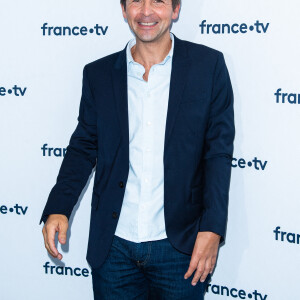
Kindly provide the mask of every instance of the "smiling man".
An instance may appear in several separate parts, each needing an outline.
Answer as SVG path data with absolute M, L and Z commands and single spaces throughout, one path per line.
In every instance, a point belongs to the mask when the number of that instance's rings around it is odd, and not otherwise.
M 65 244 L 69 217 L 95 165 L 96 169 L 91 208 L 91 216 L 87 258 L 92 270 L 94 299 L 203 299 L 206 286 L 215 267 L 219 244 L 225 240 L 234 133 L 233 93 L 229 75 L 222 52 L 203 45 L 181 40 L 170 32 L 171 22 L 179 17 L 180 0 L 121 0 L 122 13 L 135 37 L 120 51 L 86 65 L 83 71 L 83 86 L 77 127 L 72 135 L 55 185 L 51 191 L 40 221 L 44 221 L 43 234 L 46 248 L 53 257 L 63 259 L 54 244 L 56 231 L 60 243 Z

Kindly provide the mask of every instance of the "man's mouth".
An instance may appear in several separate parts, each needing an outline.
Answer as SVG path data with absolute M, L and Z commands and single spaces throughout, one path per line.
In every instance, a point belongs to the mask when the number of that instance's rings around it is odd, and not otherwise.
M 139 25 L 143 26 L 147 26 L 152 27 L 150 26 L 154 26 L 159 22 L 138 22 Z

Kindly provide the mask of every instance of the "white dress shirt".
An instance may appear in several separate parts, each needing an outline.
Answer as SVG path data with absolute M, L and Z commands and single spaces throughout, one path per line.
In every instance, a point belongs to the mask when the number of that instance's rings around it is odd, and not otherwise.
M 164 211 L 164 166 L 163 161 L 165 130 L 168 103 L 173 52 L 174 46 L 174 38 L 171 32 L 172 46 L 170 52 L 161 63 L 153 65 L 150 70 L 147 83 L 143 78 L 145 71 L 144 66 L 134 61 L 130 51 L 136 42 L 135 38 L 129 41 L 126 51 L 127 59 L 128 101 L 129 133 L 129 173 L 122 206 L 116 230 L 115 235 L 134 242 L 139 242 L 164 239 L 166 237 Z

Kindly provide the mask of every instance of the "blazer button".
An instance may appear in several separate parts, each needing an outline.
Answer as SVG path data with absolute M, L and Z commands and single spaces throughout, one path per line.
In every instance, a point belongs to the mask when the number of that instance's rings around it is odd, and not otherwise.
M 112 216 L 115 220 L 118 216 L 118 213 L 117 212 L 113 212 L 112 215 Z
M 120 180 L 119 185 L 122 189 L 124 186 L 124 185 L 123 181 L 121 181 Z

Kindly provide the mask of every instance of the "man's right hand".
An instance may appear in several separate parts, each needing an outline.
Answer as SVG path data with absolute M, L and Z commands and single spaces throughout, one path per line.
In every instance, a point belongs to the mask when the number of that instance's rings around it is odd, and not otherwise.
M 58 252 L 57 248 L 55 246 L 55 235 L 57 231 L 58 233 L 58 239 L 61 244 L 65 244 L 66 242 L 67 233 L 68 227 L 68 219 L 65 215 L 61 214 L 50 214 L 42 230 L 45 246 L 47 250 L 52 256 L 61 260 L 63 256 L 62 255 L 62 254 Z

